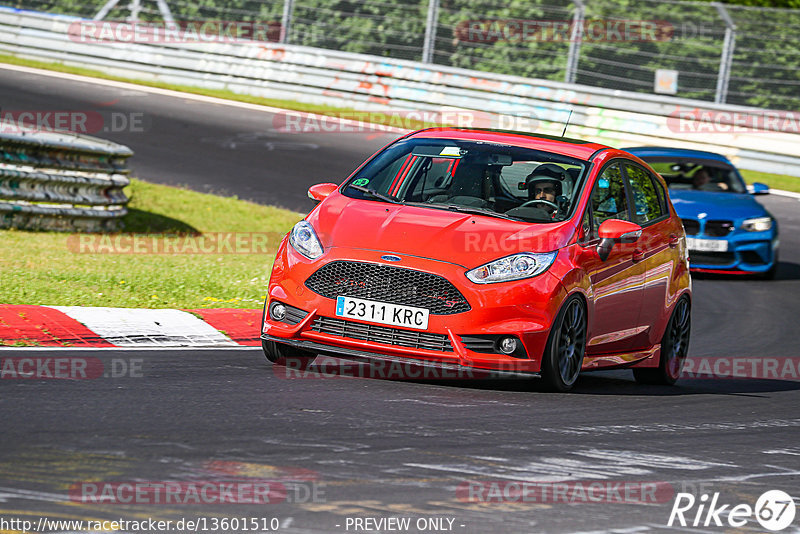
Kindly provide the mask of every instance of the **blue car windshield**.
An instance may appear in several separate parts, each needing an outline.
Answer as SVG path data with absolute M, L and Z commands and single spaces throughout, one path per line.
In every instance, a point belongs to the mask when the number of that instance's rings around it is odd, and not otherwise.
M 366 164 L 341 190 L 347 196 L 379 201 L 399 202 L 439 209 L 448 209 L 531 222 L 557 222 L 569 218 L 574 211 L 584 183 L 588 162 L 553 153 L 514 146 L 484 142 L 426 138 L 402 140 L 390 146 Z
M 712 192 L 733 193 L 747 193 L 746 187 L 741 177 L 735 168 L 718 161 L 710 160 L 663 158 L 642 158 L 657 172 L 664 178 L 670 189 L 699 190 Z

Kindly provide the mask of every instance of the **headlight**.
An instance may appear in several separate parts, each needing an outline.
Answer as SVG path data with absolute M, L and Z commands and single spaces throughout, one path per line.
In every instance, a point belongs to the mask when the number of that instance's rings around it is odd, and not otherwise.
M 759 217 L 745 220 L 742 224 L 741 228 L 746 231 L 754 232 L 759 231 L 766 231 L 772 228 L 773 222 L 771 217 Z
M 520 253 L 496 260 L 471 270 L 466 273 L 467 278 L 473 282 L 481 284 L 518 280 L 535 276 L 547 270 L 556 257 L 556 252 L 548 253 Z
M 317 259 L 323 252 L 323 248 L 311 224 L 304 220 L 297 223 L 292 230 L 289 241 L 293 248 L 306 257 L 310 259 Z

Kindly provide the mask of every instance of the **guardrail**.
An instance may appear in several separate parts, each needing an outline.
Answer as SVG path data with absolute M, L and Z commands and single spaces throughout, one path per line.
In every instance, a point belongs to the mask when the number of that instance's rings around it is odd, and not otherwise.
M 513 124 L 519 129 L 560 136 L 568 116 L 572 113 L 567 136 L 590 139 L 613 146 L 661 145 L 721 152 L 742 168 L 800 177 L 800 118 L 790 114 L 654 95 L 604 89 L 348 53 L 266 42 L 218 42 L 142 43 L 91 40 L 81 36 L 79 18 L 0 8 L 0 51 L 29 58 L 60 61 L 128 77 L 216 89 L 228 89 L 236 93 L 367 110 L 413 110 L 436 111 L 459 109 L 494 114 L 499 124 Z M 522 126 L 519 118 L 529 119 Z
M 126 161 L 133 153 L 126 147 L 95 138 L 50 132 L 0 134 L 0 228 L 95 232 L 117 230 L 121 219 L 127 212 L 126 206 L 128 199 L 122 190 L 128 183 Z

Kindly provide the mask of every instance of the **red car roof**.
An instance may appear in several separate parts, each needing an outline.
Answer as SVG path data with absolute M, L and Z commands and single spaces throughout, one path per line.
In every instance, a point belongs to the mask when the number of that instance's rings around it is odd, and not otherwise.
M 443 138 L 465 140 L 477 140 L 505 144 L 557 153 L 583 160 L 588 160 L 596 151 L 611 148 L 605 145 L 573 139 L 540 135 L 529 133 L 491 130 L 448 128 L 431 128 L 414 132 L 408 137 L 417 138 Z

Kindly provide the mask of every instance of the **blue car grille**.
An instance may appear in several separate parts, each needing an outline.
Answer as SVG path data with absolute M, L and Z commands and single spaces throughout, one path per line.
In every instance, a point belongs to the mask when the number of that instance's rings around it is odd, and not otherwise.
M 683 226 L 686 234 L 689 235 L 698 235 L 700 227 L 699 221 L 691 219 L 682 219 Z
M 708 220 L 705 225 L 703 234 L 714 237 L 724 237 L 728 235 L 733 231 L 734 227 L 733 221 L 725 220 Z
M 736 260 L 736 255 L 732 252 L 699 252 L 691 251 L 689 255 L 691 264 L 704 265 L 709 265 L 720 266 L 733 264 Z
M 729 220 L 710 220 L 706 221 L 701 225 L 700 220 L 688 219 L 681 219 L 686 235 L 692 236 L 699 235 L 703 235 L 711 237 L 727 237 L 735 228 L 734 222 Z

